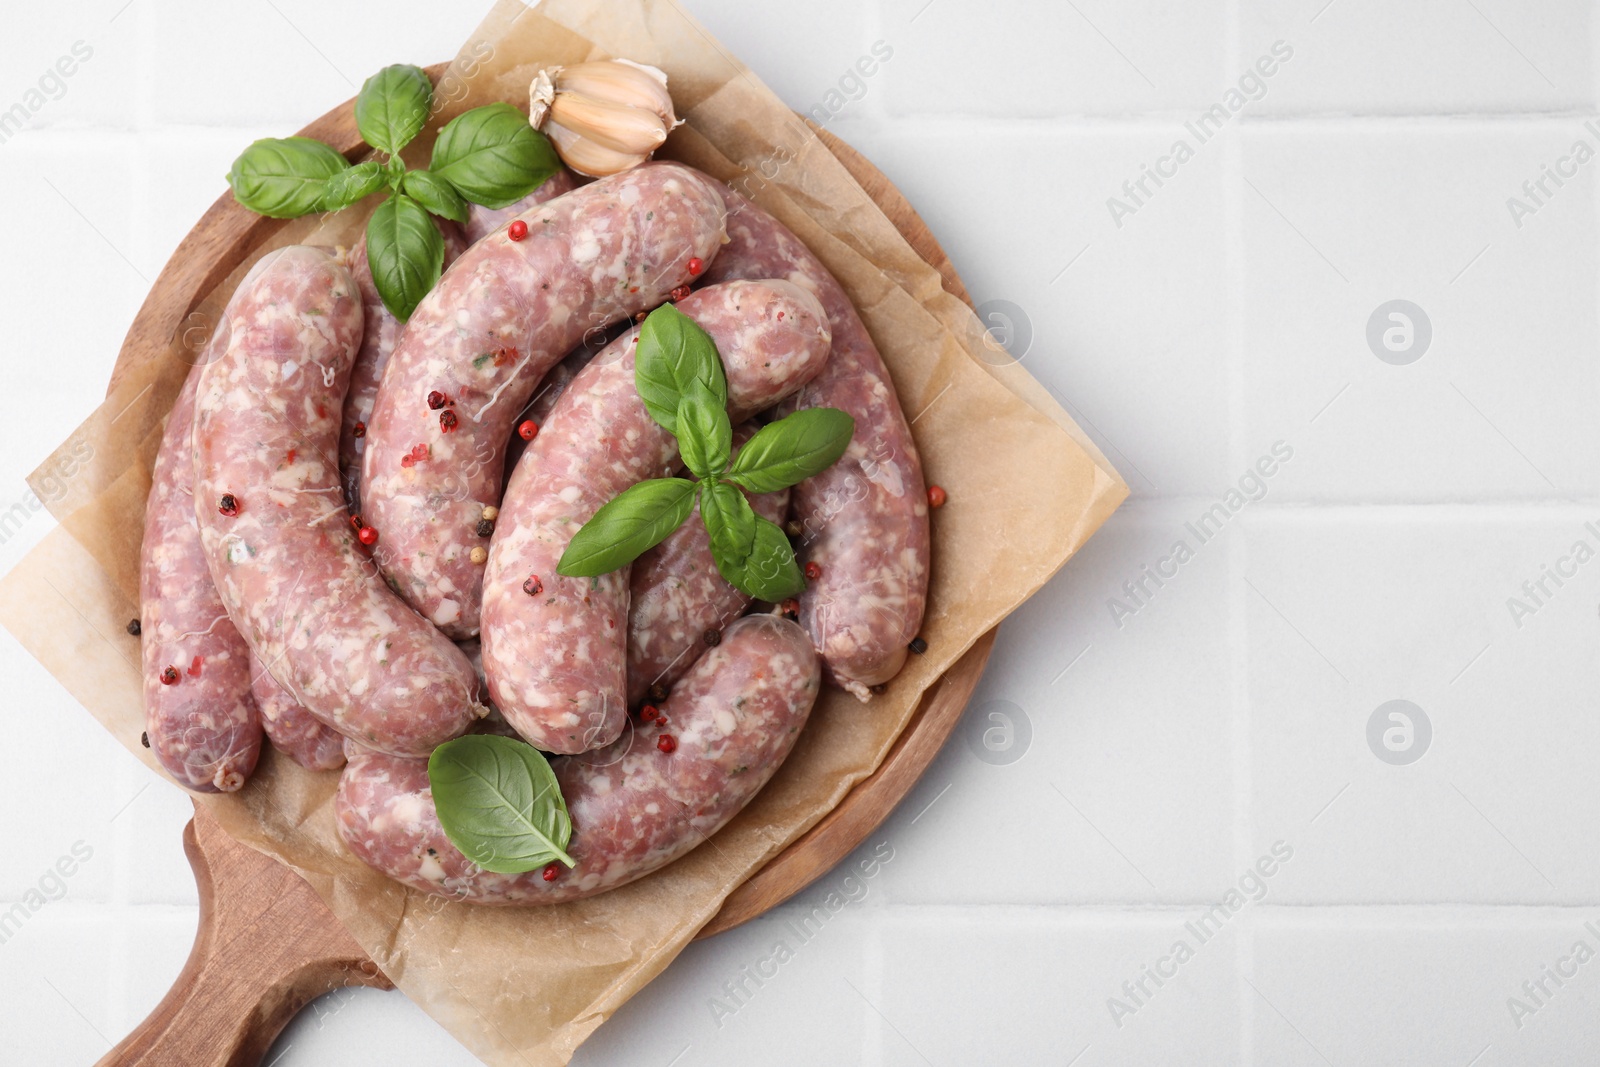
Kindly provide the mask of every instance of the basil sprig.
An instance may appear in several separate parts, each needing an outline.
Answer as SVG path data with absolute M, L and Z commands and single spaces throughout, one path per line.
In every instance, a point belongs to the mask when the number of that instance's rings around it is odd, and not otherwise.
M 404 322 L 442 274 L 443 242 L 427 213 L 465 224 L 469 201 L 497 210 L 523 199 L 562 166 L 546 136 L 532 128 L 524 114 L 504 102 L 469 110 L 444 126 L 437 139 L 430 170 L 408 171 L 399 153 L 419 135 L 434 109 L 433 86 L 424 70 L 402 63 L 384 68 L 365 82 L 354 105 L 357 127 L 367 144 L 388 156 L 387 161 L 369 160 L 353 165 L 331 146 L 305 137 L 257 140 L 237 158 L 227 178 L 237 201 L 249 210 L 274 218 L 293 219 L 318 211 L 336 212 L 387 188 L 393 195 L 373 214 L 367 233 L 375 286 L 389 311 Z
M 854 430 L 854 420 L 846 412 L 830 408 L 804 409 L 759 430 L 730 461 L 732 428 L 726 409 L 727 381 L 715 345 L 688 317 L 668 303 L 651 312 L 640 329 L 635 354 L 635 386 L 652 419 L 677 438 L 684 463 L 700 481 L 672 478 L 641 481 L 602 507 L 570 540 L 556 571 L 570 577 L 592 577 L 625 567 L 688 519 L 697 501 L 719 573 L 734 586 L 758 600 L 777 602 L 800 593 L 806 584 L 789 540 L 780 527 L 756 514 L 742 490 L 765 493 L 787 488 L 828 468 L 846 452 Z
M 565 850 L 572 836 L 571 819 L 557 780 L 544 755 L 523 741 L 492 735 L 468 735 L 442 744 L 429 756 L 428 775 L 438 816 L 448 839 L 471 861 L 489 872 L 518 875 L 559 860 L 570 868 L 576 863 Z

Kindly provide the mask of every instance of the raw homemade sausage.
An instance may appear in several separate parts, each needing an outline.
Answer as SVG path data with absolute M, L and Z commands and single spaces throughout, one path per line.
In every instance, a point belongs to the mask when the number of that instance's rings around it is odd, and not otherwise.
M 347 503 L 353 513 L 359 513 L 361 467 L 366 432 L 384 370 L 404 328 L 383 303 L 372 278 L 364 235 L 350 254 L 349 265 L 360 291 L 365 323 L 362 340 L 351 375 L 351 382 L 343 411 L 340 445 L 340 461 Z M 434 222 L 445 241 L 445 268 L 450 266 L 468 244 L 459 227 L 451 221 L 435 218 Z
M 865 702 L 871 686 L 888 681 L 899 671 L 922 625 L 929 574 L 930 548 L 927 494 L 917 449 L 885 365 L 863 323 L 842 287 L 797 237 L 768 213 L 724 186 L 730 242 L 707 273 L 707 279 L 784 278 L 807 288 L 821 300 L 832 328 L 833 350 L 822 373 L 784 405 L 782 411 L 824 406 L 842 409 L 855 418 L 855 435 L 845 456 L 835 465 L 794 487 L 793 512 L 803 528 L 801 556 L 822 569 L 800 598 L 801 621 L 815 640 L 831 679 Z
M 419 305 L 390 361 L 369 426 L 363 473 L 363 517 L 382 535 L 375 557 L 400 594 L 447 634 L 460 640 L 478 633 L 483 570 L 472 549 L 488 547 L 478 531 L 484 507 L 500 504 L 503 451 L 517 419 L 544 374 L 593 330 L 659 304 L 714 257 L 724 238 L 723 203 L 709 179 L 678 164 L 650 164 L 572 191 L 523 215 L 529 233 L 517 242 L 503 229 L 472 246 Z
M 141 558 L 141 623 L 144 696 L 147 740 L 160 763 L 182 786 L 201 792 L 230 792 L 240 789 L 257 764 L 263 733 L 251 694 L 248 646 L 231 621 L 210 576 L 195 517 L 190 437 L 201 368 L 192 370 L 171 411 L 154 468 L 147 506 Z
M 363 321 L 358 292 L 348 271 L 318 249 L 295 245 L 267 254 L 242 282 L 224 314 L 229 343 L 202 371 L 194 425 L 195 504 L 208 563 L 223 602 L 253 650 L 295 699 L 321 721 L 375 749 L 402 755 L 426 755 L 440 742 L 463 733 L 481 713 L 477 679 L 465 655 L 387 589 L 348 520 L 336 459 L 340 414 Z
M 639 705 L 653 686 L 671 687 L 692 664 L 708 632 L 719 631 L 731 620 L 741 615 L 753 599 L 725 580 L 718 571 L 697 505 L 694 515 L 658 545 L 640 556 L 632 566 L 629 617 L 627 677 L 629 705 Z M 781 526 L 787 513 L 790 493 L 786 490 L 750 497 L 755 513 Z M 734 431 L 734 455 L 756 433 L 756 424 L 746 423 Z
M 627 884 L 683 856 L 720 829 L 760 791 L 788 755 L 816 700 L 821 670 L 808 635 L 780 616 L 754 615 L 733 622 L 720 645 L 707 651 L 678 685 L 663 708 L 669 723 L 663 728 L 640 725 L 606 749 L 553 762 L 575 829 L 567 850 L 577 864 L 573 870 L 557 863 L 551 882 L 538 870 L 519 875 L 490 874 L 468 861 L 443 834 L 433 802 L 425 762 L 356 752 L 343 774 L 336 799 L 336 817 L 342 839 L 359 858 L 383 874 L 422 891 L 470 903 L 495 905 L 550 904 L 586 897 Z M 670 753 L 659 747 L 663 734 L 677 743 Z
M 526 197 L 503 209 L 491 209 L 472 203 L 468 204 L 469 217 L 464 229 L 467 242 L 473 244 L 488 236 L 525 212 L 576 188 L 577 182 L 572 172 L 563 168 L 554 173 Z
M 343 752 L 344 737 L 315 718 L 290 695 L 259 660 L 251 656 L 251 688 L 260 712 L 262 728 L 274 747 L 301 766 L 315 771 L 340 769 L 346 762 Z
M 638 331 L 620 337 L 572 382 L 517 467 L 505 496 L 484 577 L 483 651 L 492 702 L 523 737 L 546 752 L 575 753 L 610 744 L 625 725 L 629 572 L 626 567 L 595 578 L 558 577 L 555 567 L 574 534 L 600 507 L 637 482 L 670 474 L 678 457 L 677 440 L 652 420 L 635 386 L 634 354 Z M 730 407 L 739 419 L 773 404 L 816 375 L 828 353 L 829 335 L 820 305 L 807 292 L 785 282 L 741 282 L 709 287 L 685 297 L 677 307 L 710 335 L 723 359 Z

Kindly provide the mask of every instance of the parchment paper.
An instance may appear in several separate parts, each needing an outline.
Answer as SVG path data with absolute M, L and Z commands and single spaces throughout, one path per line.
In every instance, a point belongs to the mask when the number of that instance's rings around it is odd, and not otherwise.
M 301 872 L 389 977 L 473 1052 L 492 1065 L 557 1066 L 613 1011 L 666 967 L 737 886 L 828 812 L 880 763 L 928 687 L 980 637 L 1047 581 L 1127 495 L 1126 485 L 1060 407 L 1025 371 L 984 348 L 982 327 L 802 122 L 672 0 L 547 0 L 535 8 L 501 0 L 456 59 L 436 126 L 466 108 L 504 98 L 523 107 L 534 66 L 621 56 L 666 69 L 680 114 L 688 120 L 662 152 L 733 182 L 795 230 L 845 284 L 886 358 L 932 482 L 947 488 L 950 502 L 933 516 L 934 556 L 924 656 L 914 656 L 887 693 L 865 706 L 837 690 L 826 692 L 793 755 L 761 795 L 711 842 L 650 878 L 590 900 L 544 909 L 478 909 L 416 894 L 372 872 L 342 849 L 332 822 L 333 773 L 312 774 L 271 753 L 241 794 L 200 798 L 232 835 Z M 137 757 L 156 766 L 138 741 L 143 727 L 137 642 L 123 628 L 137 614 L 138 558 L 145 498 L 162 422 L 219 309 L 251 262 L 269 248 L 295 241 L 353 244 L 363 219 L 348 211 L 330 220 L 302 220 L 284 227 L 211 295 L 170 349 L 128 369 L 118 388 L 29 481 L 62 523 L 0 585 L 0 621 Z

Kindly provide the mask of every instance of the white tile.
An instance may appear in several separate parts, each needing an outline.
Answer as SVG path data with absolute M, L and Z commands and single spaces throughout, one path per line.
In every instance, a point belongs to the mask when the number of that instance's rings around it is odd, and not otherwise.
M 155 1009 L 178 978 L 194 945 L 198 921 L 198 907 L 162 907 L 146 906 L 126 909 L 122 913 L 120 940 L 125 957 L 123 965 L 111 972 L 112 1008 L 108 1021 L 107 1037 L 119 1041 Z
M 1280 86 L 1265 102 L 1265 109 L 1279 114 L 1313 112 L 1394 114 L 1545 111 L 1592 108 L 1595 100 L 1593 65 L 1593 7 L 1578 0 L 1556 0 L 1532 6 L 1508 0 L 1413 0 L 1402 5 L 1374 0 L 1316 0 L 1312 3 L 1288 5 L 1267 0 L 1247 0 L 1241 6 L 1241 48 L 1251 54 L 1275 40 L 1285 40 L 1296 50 Z
M 1600 950 L 1600 910 L 1585 908 L 1510 914 L 1480 910 L 1434 914 L 1408 909 L 1359 914 L 1344 910 L 1326 917 L 1276 913 L 1260 918 L 1253 933 L 1253 960 L 1249 969 L 1251 1037 L 1258 1063 L 1307 1064 L 1322 1063 L 1579 1064 L 1588 1057 L 1600 988 L 1594 957 Z M 1579 964 L 1573 951 L 1579 942 L 1586 943 L 1588 962 Z M 1543 979 L 1545 992 L 1529 994 L 1522 985 Z M 1568 971 L 1567 979 L 1549 978 L 1547 968 Z M 1513 998 L 1531 1010 L 1513 1009 Z
M 302 1010 L 289 1024 L 261 1061 L 274 1067 L 317 1067 L 326 1063 L 371 1064 L 425 1063 L 442 1067 L 476 1067 L 481 1062 L 446 1032 L 400 992 L 350 987 L 324 995 Z
M 0 987 L 5 988 L 8 1056 L 19 1063 L 90 1063 L 99 1060 L 119 1038 L 110 1008 L 111 974 L 121 964 L 116 947 L 116 921 L 111 917 L 64 901 L 51 903 L 31 916 L 19 933 L 0 945 Z
M 1202 945 L 1185 926 L 1190 914 L 1180 911 L 1139 914 L 1031 908 L 977 911 L 941 908 L 896 915 L 881 928 L 881 973 L 859 991 L 868 1006 L 884 1064 L 955 1063 L 1069 1063 L 1100 1065 L 1166 1063 L 1217 1065 L 1238 1063 L 1238 998 L 1229 980 L 1238 950 L 1236 934 L 1226 928 Z M 1144 970 L 1158 967 L 1171 976 L 1158 984 Z M 1189 947 L 1181 964 L 1173 951 L 1181 940 Z
M 1183 133 L 1181 124 L 1127 128 L 1086 127 L 1056 134 L 1031 128 L 983 133 L 984 151 L 963 155 L 960 181 L 947 180 L 951 132 L 938 122 L 889 124 L 848 122 L 838 132 L 872 159 L 904 192 L 951 257 L 985 319 L 998 327 L 1010 318 L 1019 323 L 1011 354 L 1060 397 L 1118 467 L 1137 494 L 1172 495 L 1210 491 L 1230 477 L 1227 447 L 1226 303 L 1223 150 L 1215 141 L 1206 145 L 1160 188 L 1147 179 L 1138 205 L 1123 188 L 1160 160 Z M 1114 197 L 1135 210 L 1114 219 L 1107 202 Z
M 1588 793 L 1589 751 L 1598 739 L 1588 697 L 1597 681 L 1590 651 L 1600 572 L 1582 570 L 1517 629 L 1505 602 L 1581 537 L 1600 550 L 1600 537 L 1583 529 L 1577 511 L 1537 519 L 1478 517 L 1470 508 L 1449 508 L 1423 518 L 1402 509 L 1318 517 L 1278 514 L 1248 519 L 1248 603 L 1253 834 L 1288 838 L 1299 849 L 1281 899 L 1294 903 L 1436 901 L 1577 903 L 1592 898 L 1600 882 L 1588 822 L 1567 818 L 1571 797 Z M 1423 714 L 1399 709 L 1411 723 L 1378 714 L 1396 749 L 1420 753 L 1413 762 L 1395 765 L 1379 757 L 1368 738 L 1368 722 L 1393 699 L 1411 701 Z
M 1039 594 L 1003 625 L 990 665 L 961 725 L 918 787 L 880 831 L 897 855 L 881 877 L 889 900 L 923 903 L 1138 901 L 1204 900 L 1233 876 L 1234 786 L 1230 756 L 1232 687 L 1227 649 L 1229 562 L 1225 538 L 1197 546 L 1194 557 L 1160 588 L 1143 577 L 1186 533 L 1184 512 L 1171 505 L 1123 512 Z M 1136 614 L 1113 617 L 1110 601 L 1137 608 L 1120 584 L 1142 578 L 1150 594 Z M 950 841 L 983 841 L 981 853 L 952 862 Z
M 841 118 L 881 106 L 885 71 L 895 63 L 895 44 L 873 18 L 873 6 L 845 0 L 831 0 L 799 6 L 777 5 L 761 10 L 760 18 L 752 18 L 752 6 L 740 0 L 689 0 L 683 5 L 709 32 L 734 62 L 742 62 L 794 110 L 805 113 L 826 127 Z M 882 63 L 871 47 L 881 40 L 889 56 Z M 791 61 L 797 52 L 808 56 L 804 65 Z
M 1183 3 L 1144 0 L 1134 3 L 1082 0 L 1070 4 L 1044 3 L 981 4 L 963 0 L 884 0 L 880 35 L 893 43 L 897 56 L 888 69 L 888 106 L 895 115 L 982 114 L 1008 117 L 1164 111 L 1210 105 L 1224 70 L 1227 50 L 1225 6 L 1217 0 Z
M 137 121 L 142 65 L 137 25 L 141 13 L 135 8 L 124 10 L 127 0 L 90 0 L 72 4 L 41 5 L 26 12 L 27 32 L 7 32 L 0 41 L 0 114 L 25 120 L 26 129 L 107 127 L 128 128 Z M 7 146 L 15 128 L 8 122 L 0 130 L 0 147 Z
M 1581 136 L 1600 148 L 1600 138 L 1573 119 L 1532 123 L 1368 123 L 1358 130 L 1299 124 L 1245 130 L 1242 186 L 1245 291 L 1244 414 L 1250 439 L 1286 438 L 1300 451 L 1282 486 L 1288 500 L 1431 501 L 1494 498 L 1573 498 L 1600 489 L 1600 448 L 1588 432 L 1598 375 L 1590 354 L 1600 340 L 1595 321 L 1596 262 L 1593 179 L 1582 174 L 1554 196 L 1518 229 L 1505 204 Z M 1391 343 L 1406 347 L 1405 323 L 1378 311 L 1396 298 L 1412 302 L 1410 350 L 1390 358 L 1416 360 L 1399 365 L 1380 359 L 1367 337 L 1374 316 L 1398 330 Z M 1424 322 L 1432 338 L 1422 349 Z

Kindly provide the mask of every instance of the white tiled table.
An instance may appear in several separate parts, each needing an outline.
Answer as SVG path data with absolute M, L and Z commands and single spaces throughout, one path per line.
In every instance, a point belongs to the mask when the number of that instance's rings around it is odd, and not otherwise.
M 1599 562 L 1588 560 L 1534 604 L 1521 590 L 1600 526 L 1595 159 L 1544 192 L 1519 224 L 1506 202 L 1570 152 L 1596 110 L 1596 10 L 1576 0 L 1189 0 L 830 0 L 806 5 L 690 0 L 690 7 L 795 108 L 836 110 L 827 124 L 875 161 L 921 210 L 985 308 L 1011 314 L 1024 364 L 1066 402 L 1129 480 L 1134 496 L 1076 560 L 1006 626 L 962 732 L 857 859 L 880 856 L 871 879 L 836 871 L 787 908 L 688 951 L 579 1052 L 580 1065 L 815 1064 L 1580 1064 L 1600 1062 L 1600 963 L 1572 957 L 1576 942 L 1600 952 Z M 24 496 L 23 477 L 98 400 L 116 347 L 150 282 L 249 139 L 297 129 L 385 62 L 442 60 L 481 17 L 477 3 L 85 0 L 11 10 L 0 43 L 0 110 L 82 40 L 93 54 L 0 152 L 7 254 L 0 258 L 0 319 L 11 403 L 0 425 L 0 514 Z M 52 899 L 0 943 L 0 1014 L 15 1063 L 89 1063 L 146 1014 L 179 971 L 195 927 L 195 890 L 178 842 L 189 802 L 130 758 L 8 637 L 3 637 L 6 849 L 0 909 L 38 888 Z M 277 1064 L 471 1064 L 472 1058 L 398 993 L 328 996 L 294 1023 L 272 1054 Z M 1432 342 L 1414 363 L 1381 361 L 1366 340 L 1369 316 L 1396 298 L 1423 308 Z M 1433 733 L 1422 759 L 1386 763 L 1366 739 L 1375 708 L 1400 698 L 1422 708 Z M 1294 52 L 1203 145 L 1186 129 L 1281 40 Z M 979 759 L 991 711 L 1028 723 L 1027 744 Z M 1202 543 L 1188 529 L 1240 482 L 1249 500 Z M 1182 137 L 1197 149 L 1160 186 L 1124 193 Z M 0 569 L 17 561 L 51 523 L 36 513 L 0 542 Z M 852 902 L 818 930 L 792 927 L 831 890 Z M 857 87 L 842 77 L 879 40 L 893 55 Z M 782 939 L 794 955 L 758 987 L 744 978 Z M 1159 587 L 1145 573 L 1180 541 L 1193 552 Z M 1258 482 L 1248 474 L 1276 446 L 1293 454 Z M 1233 888 L 1241 907 L 1208 911 Z

